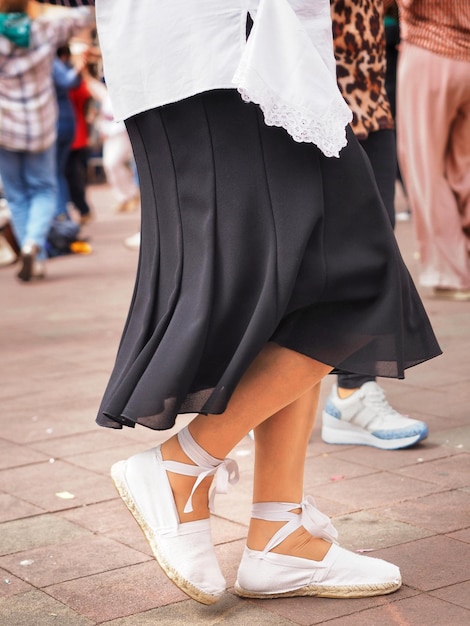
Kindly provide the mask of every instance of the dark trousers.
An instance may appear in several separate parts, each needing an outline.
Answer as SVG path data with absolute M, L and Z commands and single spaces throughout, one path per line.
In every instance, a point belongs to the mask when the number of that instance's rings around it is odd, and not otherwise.
M 377 184 L 393 228 L 395 224 L 395 182 L 397 173 L 396 166 L 397 161 L 396 152 L 395 131 L 386 129 L 370 133 L 367 139 L 360 142 L 370 160 Z M 375 377 L 357 374 L 343 372 L 338 375 L 338 386 L 347 389 L 355 389 L 367 382 L 374 381 Z
M 90 214 L 91 211 L 86 199 L 87 174 L 88 156 L 88 148 L 84 147 L 79 149 L 73 150 L 69 153 L 65 172 L 69 188 L 71 201 L 82 216 Z

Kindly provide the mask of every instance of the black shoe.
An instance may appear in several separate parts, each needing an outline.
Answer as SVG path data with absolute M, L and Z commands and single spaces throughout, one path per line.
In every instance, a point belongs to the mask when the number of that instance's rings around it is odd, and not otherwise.
M 21 261 L 22 265 L 17 275 L 19 279 L 25 282 L 29 282 L 33 278 L 33 273 L 36 256 L 38 252 L 38 247 L 34 244 L 25 244 L 21 249 Z

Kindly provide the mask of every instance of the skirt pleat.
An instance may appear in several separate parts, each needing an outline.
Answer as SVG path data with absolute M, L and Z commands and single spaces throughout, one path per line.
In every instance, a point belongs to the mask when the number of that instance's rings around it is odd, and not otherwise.
M 400 255 L 391 226 L 376 187 L 368 159 L 351 132 L 339 159 L 327 158 L 312 144 L 295 143 L 283 129 L 265 126 L 258 106 L 244 103 L 235 91 L 226 90 L 207 93 L 135 116 L 127 122 L 138 169 L 142 202 L 142 241 L 134 293 L 115 364 L 97 419 L 100 425 L 116 428 L 141 424 L 154 429 L 171 429 L 179 412 L 222 413 L 241 376 L 266 343 L 272 341 L 343 371 L 402 378 L 405 369 L 441 353 L 421 302 Z

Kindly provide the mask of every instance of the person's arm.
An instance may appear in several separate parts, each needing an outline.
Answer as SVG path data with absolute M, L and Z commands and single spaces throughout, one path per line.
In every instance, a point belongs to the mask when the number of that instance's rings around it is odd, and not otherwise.
M 47 8 L 38 16 L 37 21 L 43 23 L 47 30 L 49 41 L 57 47 L 67 44 L 70 39 L 82 31 L 91 28 L 94 22 L 94 9 L 89 6 L 85 6 L 85 1 L 91 0 L 62 0 L 69 2 L 83 2 L 83 6 L 72 7 L 58 6 L 49 10 Z M 41 3 L 43 7 L 47 7 L 48 3 Z
M 76 87 L 80 84 L 81 80 L 81 76 L 74 67 L 69 67 L 58 59 L 55 59 L 53 66 L 53 79 L 55 84 L 59 87 L 66 90 Z

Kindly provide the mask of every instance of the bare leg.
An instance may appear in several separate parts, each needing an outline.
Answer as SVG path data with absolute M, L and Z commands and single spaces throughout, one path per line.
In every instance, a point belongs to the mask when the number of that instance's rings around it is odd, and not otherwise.
M 253 502 L 285 502 L 300 503 L 303 496 L 304 469 L 306 452 L 318 405 L 320 387 L 320 382 L 306 392 L 298 399 L 258 426 L 255 431 L 255 476 Z M 312 537 L 302 526 L 272 551 L 321 561 L 331 545 L 321 539 Z M 247 543 L 252 550 L 263 550 L 269 540 L 285 522 L 271 522 L 258 519 L 251 519 Z
M 229 452 L 247 433 L 267 420 L 269 424 L 257 430 L 256 437 L 261 443 L 257 445 L 257 458 L 272 454 L 276 455 L 275 465 L 269 463 L 269 455 L 265 459 L 276 472 L 269 479 L 274 484 L 284 485 L 278 491 L 272 490 L 273 499 L 278 501 L 289 494 L 289 501 L 299 502 L 302 494 L 303 470 L 307 442 L 314 420 L 313 397 L 318 395 L 318 390 L 312 391 L 332 368 L 303 355 L 274 344 L 268 344 L 249 368 L 236 389 L 223 415 L 198 415 L 190 425 L 190 432 L 199 445 L 215 457 L 223 459 Z M 193 497 L 193 513 L 183 514 L 183 508 L 194 482 L 194 478 L 170 473 L 169 477 L 181 522 L 208 517 L 207 492 L 210 485 L 210 478 L 203 482 Z M 175 436 L 162 445 L 163 458 L 193 464 L 182 451 Z M 263 472 L 258 489 L 263 490 L 266 482 Z M 277 460 L 276 449 L 282 456 L 282 461 Z M 255 474 L 259 471 L 260 460 L 256 467 Z M 294 465 L 291 457 L 297 457 Z
M 242 597 L 277 597 L 281 595 L 323 595 L 327 597 L 357 597 L 390 593 L 399 588 L 401 581 L 399 569 L 384 561 L 354 554 L 331 543 L 336 531 L 309 500 L 303 501 L 303 479 L 306 450 L 314 419 L 321 379 L 330 371 L 330 367 L 293 351 L 271 344 L 266 346 L 242 378 L 223 415 L 198 415 L 180 437 L 185 450 L 195 458 L 194 462 L 183 452 L 178 437 L 172 437 L 158 449 L 145 452 L 113 466 L 112 475 L 121 497 L 143 529 L 157 560 L 167 574 L 186 594 L 203 603 L 212 604 L 224 593 L 225 585 L 210 538 L 208 502 L 209 477 L 199 484 L 192 497 L 193 511 L 184 514 L 184 508 L 195 482 L 195 475 L 212 471 L 246 433 L 254 428 L 256 450 L 254 492 L 254 504 L 246 548 L 239 568 L 235 590 Z M 162 464 L 161 454 L 165 461 L 181 462 L 187 466 Z M 156 491 L 151 484 L 152 470 L 158 483 Z M 175 512 L 167 480 L 168 476 L 177 511 Z M 186 467 L 198 463 L 196 468 Z

